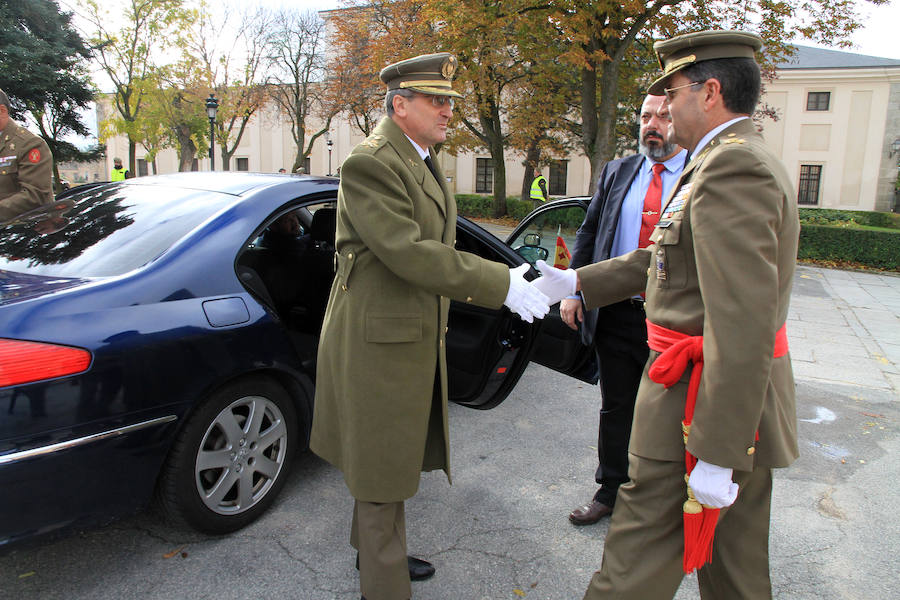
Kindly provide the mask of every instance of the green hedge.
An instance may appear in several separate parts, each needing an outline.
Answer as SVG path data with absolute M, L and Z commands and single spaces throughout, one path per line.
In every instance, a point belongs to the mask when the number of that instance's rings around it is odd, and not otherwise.
M 799 208 L 799 216 L 801 223 L 807 224 L 851 226 L 856 225 L 886 228 L 900 229 L 900 214 L 882 212 L 805 208 Z
M 801 227 L 798 258 L 825 261 L 852 262 L 875 268 L 889 270 L 900 270 L 900 215 L 878 212 L 799 208 Z M 474 194 L 457 194 L 458 213 L 464 216 L 492 217 L 492 197 Z M 507 202 L 507 216 L 520 222 L 534 208 L 530 201 L 523 202 L 518 197 L 508 197 Z M 583 210 L 573 207 L 561 219 L 558 212 L 554 213 L 554 228 L 558 223 L 565 228 L 578 229 L 585 214 Z M 880 231 L 860 228 L 860 226 L 893 229 L 898 231 Z M 536 227 L 541 224 L 535 220 Z
M 803 259 L 833 261 L 849 261 L 880 269 L 893 270 L 900 270 L 900 232 L 878 231 L 839 226 L 802 223 L 801 229 L 798 254 L 798 258 Z M 884 214 L 882 213 L 866 213 L 870 214 Z
M 492 207 L 493 197 L 475 194 L 457 194 L 455 197 L 459 214 L 468 217 L 493 217 L 493 212 Z M 520 221 L 532 211 L 533 205 L 530 201 L 524 202 L 517 197 L 507 197 L 507 216 L 518 221 Z

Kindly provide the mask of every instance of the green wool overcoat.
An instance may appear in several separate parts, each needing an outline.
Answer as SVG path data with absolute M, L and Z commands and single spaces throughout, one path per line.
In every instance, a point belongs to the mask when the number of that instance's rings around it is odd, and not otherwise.
M 457 212 L 455 202 L 438 171 L 439 183 L 398 125 L 388 117 L 343 162 L 338 200 L 336 242 L 336 276 L 332 286 L 320 340 L 311 446 L 314 452 L 340 469 L 354 498 L 369 502 L 397 502 L 415 495 L 421 470 L 443 469 L 450 478 L 447 406 L 446 331 L 450 298 L 496 309 L 503 305 L 509 286 L 509 267 L 454 249 Z
M 648 248 L 579 269 L 585 303 L 589 309 L 624 299 L 645 289 L 648 321 L 692 336 L 703 335 L 704 367 L 687 449 L 706 462 L 743 471 L 788 466 L 798 455 L 794 382 L 789 355 L 773 358 L 776 331 L 786 323 L 797 253 L 799 224 L 794 187 L 781 161 L 772 154 L 748 118 L 726 127 L 688 163 L 664 208 Z M 668 461 L 685 460 L 681 427 L 690 370 L 669 390 L 649 379 L 647 370 L 659 354 L 652 351 L 638 391 L 629 452 L 645 458 Z

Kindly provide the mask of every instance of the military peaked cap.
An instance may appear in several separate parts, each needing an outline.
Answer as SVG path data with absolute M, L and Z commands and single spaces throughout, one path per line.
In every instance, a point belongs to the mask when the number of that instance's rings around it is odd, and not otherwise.
M 388 90 L 407 89 L 425 94 L 457 97 L 461 99 L 462 95 L 453 90 L 451 86 L 452 79 L 458 66 L 457 58 L 452 53 L 438 53 L 422 55 L 391 64 L 380 71 L 380 79 L 387 85 Z
M 663 75 L 650 86 L 648 94 L 663 95 L 669 76 L 693 64 L 714 59 L 743 58 L 755 59 L 755 55 L 762 45 L 762 40 L 757 34 L 741 31 L 712 30 L 681 35 L 655 43 L 654 47 Z

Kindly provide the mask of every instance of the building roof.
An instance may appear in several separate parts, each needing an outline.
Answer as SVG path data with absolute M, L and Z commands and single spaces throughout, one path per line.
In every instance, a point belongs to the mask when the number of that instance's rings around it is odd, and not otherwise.
M 817 48 L 799 45 L 794 45 L 796 52 L 789 60 L 776 64 L 776 69 L 780 70 L 795 69 L 843 69 L 885 67 L 900 68 L 900 60 L 863 55 L 850 52 Z

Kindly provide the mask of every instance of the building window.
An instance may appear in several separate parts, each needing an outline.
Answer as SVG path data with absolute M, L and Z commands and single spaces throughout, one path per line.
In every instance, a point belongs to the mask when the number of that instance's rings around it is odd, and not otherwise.
M 567 160 L 555 160 L 550 162 L 549 175 L 549 187 L 548 194 L 552 196 L 566 196 L 567 170 Z
M 807 99 L 807 111 L 828 111 L 830 106 L 830 92 L 809 92 Z
M 488 158 L 476 158 L 476 178 L 475 189 L 476 193 L 481 193 L 488 194 L 493 192 L 493 172 L 492 159 Z
M 818 203 L 822 165 L 801 165 L 798 198 L 799 205 L 817 205 Z
M 249 158 L 236 158 L 236 171 L 249 171 Z
M 148 162 L 144 159 L 137 159 L 137 166 L 138 176 L 148 176 Z

